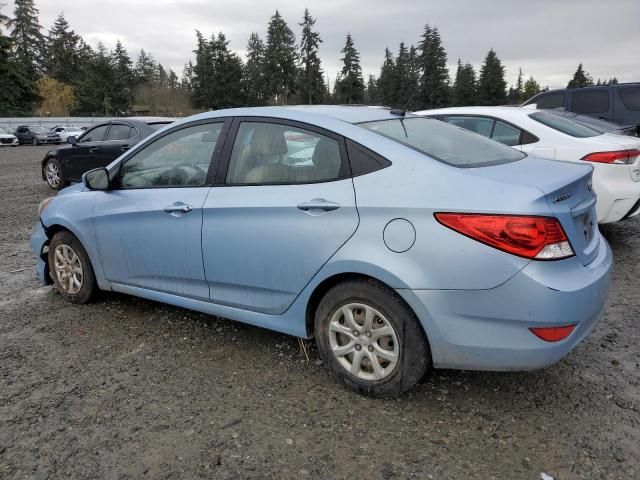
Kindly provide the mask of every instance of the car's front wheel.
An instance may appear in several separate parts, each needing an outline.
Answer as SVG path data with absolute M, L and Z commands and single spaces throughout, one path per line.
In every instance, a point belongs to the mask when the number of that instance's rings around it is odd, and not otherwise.
M 315 337 L 321 356 L 339 378 L 350 388 L 360 393 L 381 397 L 400 395 L 415 385 L 424 375 L 431 364 L 430 349 L 426 338 L 414 313 L 394 291 L 373 280 L 358 279 L 341 283 L 329 290 L 321 300 L 316 313 L 315 324 Z
M 54 235 L 50 242 L 48 256 L 49 270 L 55 286 L 58 291 L 67 300 L 73 303 L 83 304 L 89 302 L 97 289 L 97 285 L 94 273 L 88 255 L 78 239 L 68 231 L 60 231 Z
M 52 189 L 59 190 L 68 185 L 64 178 L 59 160 L 52 158 L 45 163 L 44 170 L 45 177 L 48 184 Z

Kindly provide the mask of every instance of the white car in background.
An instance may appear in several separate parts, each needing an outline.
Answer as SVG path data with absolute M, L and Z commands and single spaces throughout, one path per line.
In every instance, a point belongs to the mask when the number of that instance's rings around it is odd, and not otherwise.
M 4 128 L 0 127 L 0 146 L 18 146 L 19 144 L 17 137 L 8 130 Z
M 80 127 L 68 126 L 57 126 L 51 130 L 56 133 L 60 136 L 62 142 L 66 142 L 69 136 L 73 136 L 77 139 L 84 131 Z
M 597 214 L 599 224 L 610 223 L 635 216 L 640 213 L 640 138 L 606 133 L 600 131 L 549 111 L 515 107 L 454 107 L 414 112 L 419 115 L 428 116 L 470 130 L 537 157 L 567 161 L 586 161 L 594 166 L 593 187 L 597 195 Z

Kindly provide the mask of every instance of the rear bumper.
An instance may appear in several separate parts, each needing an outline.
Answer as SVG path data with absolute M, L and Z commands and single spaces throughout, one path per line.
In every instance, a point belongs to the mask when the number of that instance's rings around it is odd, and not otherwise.
M 428 335 L 435 367 L 474 370 L 532 370 L 546 367 L 557 362 L 585 337 L 594 326 L 599 318 L 609 291 L 612 262 L 612 252 L 602 236 L 598 256 L 591 264 L 584 266 L 575 258 L 554 262 L 532 262 L 507 282 L 496 288 L 485 290 L 398 290 L 399 294 L 406 300 L 418 315 Z M 571 335 L 562 341 L 550 343 L 540 340 L 528 330 L 532 327 L 562 326 L 569 324 L 578 324 Z
M 45 261 L 46 255 L 43 251 L 49 240 L 40 221 L 38 221 L 33 228 L 30 240 L 31 248 L 37 260 L 37 270 L 40 281 L 42 285 L 48 284 L 52 283 L 49 275 L 47 262 Z
M 595 167 L 596 171 L 594 175 L 594 189 L 597 195 L 597 209 L 598 223 L 602 224 L 615 222 L 638 214 L 640 211 L 636 206 L 640 199 L 640 181 L 633 181 L 630 170 L 632 168 L 640 168 L 636 165 L 600 165 Z

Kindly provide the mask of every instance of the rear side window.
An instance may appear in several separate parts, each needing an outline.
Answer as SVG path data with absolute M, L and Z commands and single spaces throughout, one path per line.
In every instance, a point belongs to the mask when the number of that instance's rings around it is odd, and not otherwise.
M 116 140 L 123 140 L 127 139 L 131 137 L 131 128 L 127 125 L 118 124 L 114 124 L 109 131 L 107 138 L 107 140 L 111 141 Z
M 366 148 L 350 140 L 346 140 L 347 151 L 351 168 L 352 176 L 358 176 L 374 172 L 392 165 L 390 161 Z
M 600 90 L 580 90 L 572 92 L 572 103 L 571 108 L 572 112 L 589 114 L 600 113 L 606 113 L 609 109 L 609 89 L 604 88 Z
M 471 132 L 434 119 L 409 117 L 404 119 L 396 118 L 358 124 L 361 126 L 442 162 L 457 167 L 479 167 L 515 161 L 524 158 L 526 155 L 516 150 L 484 137 Z
M 490 138 L 493 127 L 494 120 L 486 117 L 462 116 L 452 116 L 454 115 L 444 117 L 444 121 L 448 123 L 474 132 L 482 135 Z
M 623 104 L 627 110 L 636 111 L 640 111 L 640 87 L 626 87 L 624 88 L 619 88 L 618 90 L 620 98 Z
M 496 121 L 491 138 L 503 144 L 510 146 L 520 145 L 521 130 L 500 121 Z
M 601 132 L 567 118 L 547 112 L 536 112 L 529 115 L 530 118 L 548 127 L 576 138 L 583 138 L 594 137 L 602 134 Z
M 564 110 L 565 104 L 565 93 L 559 92 L 557 93 L 551 93 L 541 96 L 535 100 L 536 105 L 538 109 L 552 109 L 563 108 Z

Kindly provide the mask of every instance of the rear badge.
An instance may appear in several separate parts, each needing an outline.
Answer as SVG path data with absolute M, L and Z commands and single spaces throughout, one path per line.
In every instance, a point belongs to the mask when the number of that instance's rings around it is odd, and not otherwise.
M 570 193 L 563 193 L 559 195 L 554 199 L 554 203 L 558 203 L 566 200 L 570 198 L 572 194 Z

